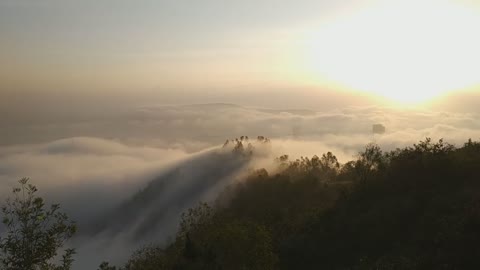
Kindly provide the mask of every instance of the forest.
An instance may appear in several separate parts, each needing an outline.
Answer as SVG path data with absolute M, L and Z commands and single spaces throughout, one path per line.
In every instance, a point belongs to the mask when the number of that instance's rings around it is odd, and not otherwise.
M 213 202 L 203 202 L 183 213 L 177 233 L 166 246 L 154 242 L 134 252 L 125 264 L 115 266 L 107 261 L 101 264 L 98 270 L 172 270 L 223 269 L 227 270 L 258 269 L 312 269 L 353 270 L 370 269 L 383 270 L 408 269 L 480 269 L 480 169 L 480 142 L 469 140 L 461 146 L 455 146 L 441 140 L 435 142 L 428 138 L 412 146 L 384 152 L 378 145 L 370 144 L 351 161 L 341 164 L 332 152 L 316 156 L 293 159 L 286 154 L 275 159 L 276 169 L 252 169 L 244 180 L 232 182 Z M 77 229 L 75 223 L 55 205 L 47 209 L 43 200 L 36 195 L 36 187 L 23 178 L 2 209 L 5 228 L 0 244 L 1 269 L 70 269 L 74 262 L 74 249 L 66 249 L 60 254 L 66 241 L 71 238 Z M 247 160 L 254 150 L 252 145 L 245 146 L 246 137 L 239 140 L 227 141 L 223 147 Z M 264 144 L 270 144 L 268 139 L 260 136 L 256 139 Z

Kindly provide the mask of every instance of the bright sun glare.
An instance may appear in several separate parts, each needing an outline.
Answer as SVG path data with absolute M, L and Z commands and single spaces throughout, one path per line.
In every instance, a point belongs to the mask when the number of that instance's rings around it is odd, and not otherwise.
M 347 18 L 340 18 L 323 26 L 308 38 L 304 57 L 310 76 L 323 81 L 330 81 L 351 89 L 365 91 L 385 97 L 397 102 L 410 103 L 422 102 L 450 91 L 476 85 L 480 80 L 480 34 L 480 15 L 478 10 L 447 1 L 438 0 L 436 1 L 399 1 L 394 3 L 385 1 Z

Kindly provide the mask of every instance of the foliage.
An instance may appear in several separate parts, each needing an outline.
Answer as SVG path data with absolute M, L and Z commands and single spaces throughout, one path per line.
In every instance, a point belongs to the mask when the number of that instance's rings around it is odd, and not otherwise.
M 2 208 L 3 216 L 3 223 L 6 228 L 5 234 L 0 240 L 1 262 L 4 269 L 19 270 L 49 269 L 62 270 L 70 269 L 73 262 L 72 258 L 75 253 L 73 249 L 67 249 L 61 260 L 61 264 L 58 266 L 50 262 L 57 254 L 58 249 L 62 248 L 65 241 L 72 237 L 76 230 L 75 224 L 69 220 L 67 215 L 59 211 L 61 207 L 57 204 L 51 205 L 50 209 L 45 209 L 45 204 L 43 199 L 36 196 L 37 188 L 29 183 L 27 178 L 23 178 L 19 182 L 21 186 L 13 189 L 13 198 L 7 199 L 5 204 Z
M 103 262 L 98 266 L 100 267 L 96 270 L 117 270 L 117 267 L 116 266 L 112 266 L 107 262 Z
M 124 268 L 126 270 L 150 270 L 167 269 L 167 262 L 164 251 L 161 248 L 153 246 L 146 246 L 134 252 L 134 253 L 131 257 L 126 264 Z
M 278 172 L 272 175 L 264 169 L 255 171 L 245 180 L 228 189 L 229 201 L 223 199 L 214 207 L 203 204 L 187 212 L 176 241 L 165 250 L 172 269 L 390 269 L 478 269 L 480 265 L 476 258 L 480 253 L 476 244 L 480 239 L 480 232 L 476 229 L 480 224 L 480 173 L 477 167 L 480 162 L 480 144 L 470 141 L 458 149 L 442 140 L 435 143 L 428 139 L 407 148 L 384 152 L 375 144 L 368 145 L 356 160 L 340 165 L 332 153 L 290 161 L 287 154 L 277 158 Z
M 480 269 L 480 246 L 480 169 L 480 143 L 470 140 L 458 148 L 443 141 L 434 142 L 428 138 L 413 146 L 386 152 L 371 143 L 352 161 L 341 165 L 332 153 L 290 160 L 288 154 L 276 158 L 277 169 L 269 171 L 262 169 L 251 171 L 249 176 L 227 188 L 213 204 L 201 203 L 183 214 L 175 240 L 165 247 L 147 246 L 136 251 L 121 269 L 103 262 L 98 270 L 141 270 L 254 269 L 324 269 L 340 270 L 467 269 Z M 243 145 L 250 142 L 246 136 L 225 143 L 234 154 L 251 155 Z M 25 181 L 23 189 L 15 189 L 16 201 L 20 201 L 20 190 L 35 192 Z M 269 147 L 269 140 L 260 136 L 256 141 L 261 146 Z M 38 209 L 33 198 L 26 209 Z M 6 214 L 13 213 L 28 220 L 23 213 L 4 210 Z M 33 210 L 28 216 L 36 220 L 40 217 Z M 12 240 L 15 248 L 23 243 Z M 15 258 L 22 258 L 22 253 L 15 253 Z M 40 261 L 52 258 L 46 254 Z M 2 240 L 2 248 L 9 242 Z M 8 255 L 11 249 L 2 249 Z M 32 268 L 6 268 L 11 269 L 36 269 Z

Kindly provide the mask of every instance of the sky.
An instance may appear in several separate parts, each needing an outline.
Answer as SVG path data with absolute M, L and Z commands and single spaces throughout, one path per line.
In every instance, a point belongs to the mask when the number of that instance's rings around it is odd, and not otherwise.
M 2 88 L 21 89 L 75 89 L 90 88 L 121 89 L 190 86 L 200 87 L 231 86 L 261 82 L 268 82 L 284 72 L 277 62 L 282 62 L 284 55 L 290 48 L 296 28 L 313 21 L 319 21 L 350 7 L 347 0 L 341 7 L 333 1 L 304 1 L 300 4 L 293 1 L 231 1 L 227 3 L 218 0 L 196 1 L 171 1 L 167 0 L 153 1 L 122 1 L 107 0 L 103 1 L 1 0 L 0 5 L 0 28 L 2 40 L 1 56 L 9 65 L 2 68 Z
M 130 96 L 139 93 L 162 100 L 162 96 L 172 96 L 166 102 L 174 103 L 177 96 L 209 92 L 240 96 L 241 91 L 264 92 L 289 89 L 307 92 L 338 92 L 352 90 L 379 96 L 401 102 L 425 101 L 449 91 L 470 89 L 480 82 L 479 69 L 474 67 L 480 62 L 480 38 L 475 34 L 480 25 L 480 7 L 476 1 L 463 0 L 381 1 L 314 1 L 262 0 L 226 1 L 216 0 L 197 1 L 149 0 L 134 1 L 122 0 L 84 1 L 62 0 L 0 0 L 0 13 L 0 95 L 6 97 L 27 93 L 36 95 L 77 96 L 87 95 Z

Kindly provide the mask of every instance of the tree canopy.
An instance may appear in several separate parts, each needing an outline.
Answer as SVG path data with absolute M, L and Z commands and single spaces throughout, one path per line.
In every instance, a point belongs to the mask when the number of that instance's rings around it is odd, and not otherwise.
M 71 268 L 75 251 L 72 249 L 66 249 L 59 265 L 54 264 L 52 261 L 57 254 L 58 250 L 63 247 L 65 241 L 72 237 L 76 230 L 75 224 L 71 221 L 65 213 L 61 212 L 59 204 L 54 204 L 46 209 L 44 199 L 36 196 L 37 189 L 35 186 L 28 183 L 28 178 L 24 178 L 19 181 L 20 187 L 13 188 L 13 197 L 7 199 L 2 209 L 3 215 L 2 221 L 5 226 L 6 230 L 0 240 L 1 261 L 2 269 L 11 270 L 35 270 L 39 269 L 46 270 L 66 270 Z
M 410 147 L 384 152 L 376 144 L 370 144 L 354 160 L 340 165 L 333 153 L 291 160 L 287 154 L 276 159 L 278 166 L 276 171 L 269 172 L 264 169 L 254 171 L 244 180 L 227 189 L 216 202 L 210 205 L 203 203 L 185 213 L 175 241 L 164 248 L 139 250 L 132 258 L 142 258 L 138 263 L 150 262 L 160 269 L 389 269 L 479 269 L 480 213 L 480 144 L 470 140 L 461 147 L 455 147 L 441 140 L 435 143 L 429 138 Z
M 434 142 L 429 138 L 412 146 L 385 152 L 376 144 L 370 144 L 353 160 L 341 165 L 334 154 L 329 152 L 322 155 L 291 160 L 287 154 L 275 159 L 277 165 L 274 170 L 259 169 L 253 171 L 242 181 L 237 181 L 220 194 L 216 201 L 199 205 L 183 213 L 177 234 L 172 242 L 163 247 L 153 243 L 136 251 L 124 265 L 118 268 L 105 262 L 99 266 L 99 270 L 133 270 L 262 269 L 313 269 L 352 270 L 373 269 L 384 270 L 409 269 L 480 269 L 480 178 L 480 143 L 469 140 L 459 148 L 442 141 Z M 4 222 L 8 230 L 1 240 L 2 264 L 5 269 L 70 269 L 73 251 L 68 249 L 60 266 L 52 264 L 51 260 L 65 241 L 73 235 L 75 227 L 56 205 L 45 211 L 43 200 L 35 196 L 36 188 L 28 183 L 28 179 L 22 179 L 20 188 L 14 189 L 14 198 L 7 200 L 3 208 Z M 231 144 L 232 154 L 249 158 L 251 149 L 245 149 L 242 145 L 249 140 L 246 136 L 225 144 Z M 259 136 L 258 141 L 269 147 L 269 140 Z

